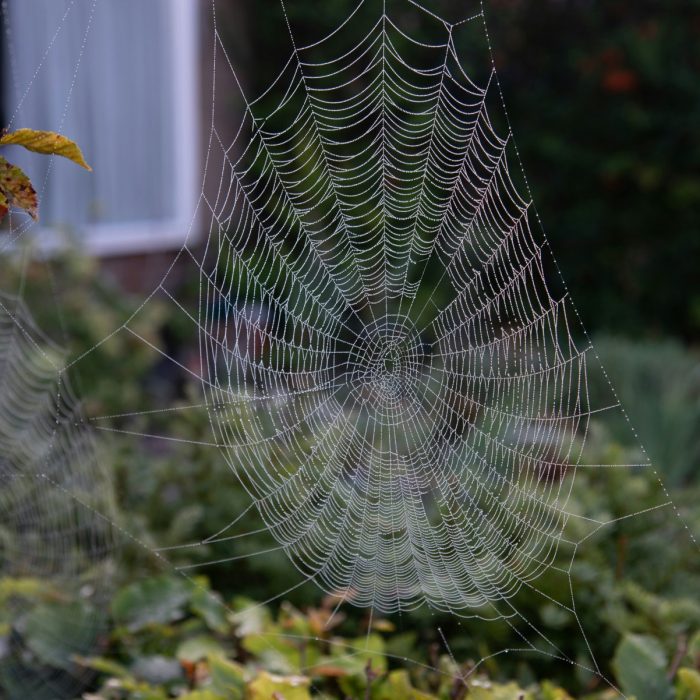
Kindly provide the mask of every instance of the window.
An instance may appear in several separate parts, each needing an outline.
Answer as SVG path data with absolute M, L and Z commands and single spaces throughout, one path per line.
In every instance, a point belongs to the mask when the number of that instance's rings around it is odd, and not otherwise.
M 76 238 L 97 255 L 126 254 L 181 246 L 191 227 L 200 185 L 197 147 L 199 140 L 196 80 L 199 64 L 197 44 L 198 3 L 191 0 L 122 0 L 115 2 L 93 2 L 89 0 L 10 0 L 5 11 L 12 43 L 4 47 L 4 118 L 11 126 L 58 130 L 77 140 L 94 171 L 88 174 L 60 158 L 47 159 L 14 152 L 11 159 L 27 170 L 40 194 L 41 236 L 50 246 L 66 234 Z

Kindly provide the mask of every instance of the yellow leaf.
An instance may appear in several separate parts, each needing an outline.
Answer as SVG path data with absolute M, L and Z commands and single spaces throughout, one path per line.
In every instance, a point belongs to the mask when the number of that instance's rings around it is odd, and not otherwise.
M 51 131 L 42 131 L 23 128 L 16 131 L 3 134 L 0 138 L 0 145 L 19 145 L 31 151 L 40 153 L 57 155 L 67 158 L 90 172 L 90 167 L 86 162 L 80 149 L 76 143 L 67 137 Z
M 695 700 L 700 698 L 700 673 L 694 669 L 688 668 L 680 668 L 677 674 L 677 696 L 685 700 Z
M 38 197 L 28 176 L 17 166 L 10 163 L 4 158 L 0 156 L 0 201 L 0 220 L 6 214 L 9 206 L 15 206 L 25 210 L 34 220 L 38 220 Z
M 378 619 L 374 619 L 372 622 L 372 629 L 382 632 L 392 632 L 396 629 L 394 624 L 390 621 L 382 618 Z

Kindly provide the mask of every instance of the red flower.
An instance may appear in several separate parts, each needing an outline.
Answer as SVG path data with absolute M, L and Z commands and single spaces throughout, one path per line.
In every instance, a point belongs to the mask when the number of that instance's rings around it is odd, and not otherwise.
M 624 68 L 616 68 L 606 71 L 602 77 L 602 86 L 605 91 L 612 93 L 627 93 L 633 91 L 638 86 L 638 79 L 636 74 L 631 70 Z

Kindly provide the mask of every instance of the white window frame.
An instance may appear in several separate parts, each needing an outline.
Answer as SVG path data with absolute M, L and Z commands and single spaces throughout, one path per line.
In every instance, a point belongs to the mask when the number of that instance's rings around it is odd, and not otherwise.
M 173 218 L 158 220 L 136 220 L 127 222 L 80 225 L 80 245 L 88 253 L 96 257 L 127 256 L 180 248 L 186 241 L 193 242 L 200 233 L 197 227 L 196 212 L 201 183 L 200 160 L 200 131 L 198 81 L 201 60 L 199 48 L 200 4 L 194 0 L 169 0 L 173 33 L 172 52 L 170 59 L 173 98 L 175 166 L 176 213 Z M 54 228 L 42 227 L 36 231 L 39 247 L 48 252 L 64 247 L 63 238 Z

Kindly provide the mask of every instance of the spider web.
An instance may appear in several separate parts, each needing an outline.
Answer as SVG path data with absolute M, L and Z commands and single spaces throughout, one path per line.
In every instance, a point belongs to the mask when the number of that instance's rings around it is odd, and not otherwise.
M 270 532 L 305 577 L 352 604 L 391 614 L 426 605 L 462 617 L 513 620 L 512 631 L 528 647 L 562 659 L 563 653 L 511 601 L 523 587 L 577 616 L 573 595 L 556 601 L 536 584 L 543 572 L 557 571 L 571 591 L 571 568 L 578 546 L 615 519 L 596 520 L 566 509 L 579 469 L 650 468 L 648 461 L 621 465 L 586 462 L 585 445 L 591 417 L 622 410 L 612 388 L 605 403 L 591 401 L 587 372 L 602 371 L 547 245 L 521 166 L 497 76 L 482 7 L 472 16 L 451 23 L 414 2 L 413 32 L 399 24 L 385 3 L 361 3 L 335 31 L 307 46 L 298 46 L 285 10 L 293 52 L 281 73 L 259 98 L 247 100 L 216 28 L 218 70 L 230 73 L 244 98 L 245 116 L 234 140 L 225 143 L 214 128 L 211 148 L 223 157 L 215 197 L 205 199 L 213 221 L 202 266 L 200 316 L 204 386 L 213 426 L 232 470 L 240 475 Z M 456 48 L 455 33 L 467 34 L 485 53 L 481 70 L 468 71 Z M 571 520 L 579 520 L 577 541 L 564 534 Z M 225 529 L 206 543 L 231 543 Z
M 225 146 L 221 188 L 211 206 L 213 224 L 203 271 L 201 317 L 205 385 L 214 425 L 233 469 L 244 469 L 252 498 L 273 535 L 305 576 L 356 604 L 389 613 L 427 603 L 439 609 L 487 617 L 514 614 L 507 601 L 523 586 L 533 587 L 563 546 L 576 547 L 562 535 L 571 514 L 566 508 L 577 468 L 600 467 L 582 461 L 589 416 L 618 408 L 618 401 L 594 407 L 586 391 L 590 343 L 576 343 L 569 325 L 576 315 L 566 293 L 553 292 L 546 273 L 547 243 L 531 229 L 531 201 L 520 194 L 512 174 L 512 131 L 497 134 L 488 100 L 499 95 L 493 62 L 482 85 L 469 78 L 456 51 L 453 31 L 475 28 L 484 40 L 483 12 L 454 25 L 431 15 L 435 44 L 417 40 L 395 23 L 387 9 L 374 2 L 375 21 L 356 44 L 359 7 L 340 29 L 310 46 L 297 47 L 278 79 L 280 101 L 249 101 L 238 138 L 246 139 L 235 159 L 236 141 Z
M 259 531 L 240 532 L 237 525 L 255 508 L 277 545 L 254 554 L 283 550 L 301 574 L 277 599 L 310 580 L 345 603 L 381 613 L 407 613 L 422 606 L 458 617 L 506 622 L 512 632 L 510 644 L 492 656 L 513 651 L 536 652 L 600 673 L 596 659 L 570 660 L 537 623 L 520 612 L 516 596 L 524 589 L 573 615 L 578 620 L 570 571 L 579 547 L 614 521 L 642 514 L 632 507 L 621 517 L 595 519 L 567 509 L 580 470 L 652 468 L 646 457 L 633 465 L 588 462 L 587 437 L 591 422 L 622 410 L 612 388 L 605 402 L 589 392 L 589 372 L 603 372 L 560 275 L 532 201 L 506 111 L 481 5 L 453 22 L 414 2 L 387 3 L 365 0 L 325 37 L 301 46 L 284 9 L 292 51 L 281 72 L 260 96 L 248 100 L 219 31 L 214 5 L 212 122 L 197 217 L 210 219 L 204 247 L 188 239 L 152 295 L 99 345 L 127 333 L 202 384 L 203 404 L 155 410 L 207 411 L 215 437 L 211 442 L 250 495 L 250 506 L 205 540 L 154 551 L 162 564 L 173 549 L 205 549 L 215 555 L 178 569 L 182 572 L 244 558 L 237 545 Z M 46 426 L 64 404 L 52 402 L 66 378 L 97 346 L 67 362 L 36 370 L 36 352 L 21 342 L 24 315 L 3 316 L 5 375 L 23 381 L 59 379 L 17 414 L 15 389 L 2 395 L 0 419 L 44 426 L 12 474 L 34 465 L 62 433 Z M 137 330 L 136 319 L 158 297 L 199 332 L 199 368 L 195 371 Z M 178 299 L 170 272 L 183 260 L 197 267 L 200 283 L 200 305 L 188 309 Z M 220 129 L 217 97 L 233 85 L 243 101 L 243 117 L 230 139 Z M 64 530 L 39 508 L 29 519 L 39 528 L 37 552 L 51 551 L 69 569 L 54 541 Z M 72 538 L 118 521 L 107 504 L 84 508 L 99 524 L 65 530 Z M 69 419 L 75 430 L 56 443 L 65 451 L 90 442 L 81 420 Z M 557 573 L 569 595 L 556 599 L 537 584 L 543 573 Z M 64 512 L 69 519 L 86 496 L 71 483 Z M 71 480 L 94 468 L 91 446 L 71 472 Z M 3 514 L 30 500 L 10 490 L 3 493 Z M 178 442 L 178 435 L 158 435 L 138 429 L 123 432 Z M 99 429 L 119 432 L 104 415 L 91 420 Z M 26 235 L 27 225 L 13 227 L 13 241 Z M 56 488 L 32 489 L 38 499 Z M 138 407 L 125 407 L 131 415 L 144 417 Z M 93 492 L 110 493 L 98 480 Z
M 114 574 L 112 566 L 120 545 L 114 529 L 117 518 L 109 476 L 100 459 L 93 433 L 84 423 L 70 385 L 60 372 L 66 355 L 39 331 L 21 300 L 0 293 L 0 508 L 0 571 L 3 577 L 2 593 L 3 623 L 7 615 L 24 619 L 25 628 L 29 631 L 27 644 L 18 637 L 0 651 L 0 680 L 6 690 L 15 688 L 38 698 L 46 687 L 57 697 L 72 696 L 82 688 L 83 673 L 67 658 L 58 658 L 55 664 L 67 673 L 48 672 L 33 673 L 31 660 L 43 638 L 60 647 L 61 639 L 74 654 L 94 647 L 105 622 L 98 609 L 105 606 L 110 589 L 108 581 Z M 80 590 L 90 602 L 73 619 L 62 619 L 60 633 L 49 610 L 30 603 L 43 597 L 42 582 L 49 582 L 65 594 L 79 595 Z M 31 576 L 37 587 L 22 582 Z M 10 655 L 23 661 L 7 662 Z

